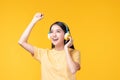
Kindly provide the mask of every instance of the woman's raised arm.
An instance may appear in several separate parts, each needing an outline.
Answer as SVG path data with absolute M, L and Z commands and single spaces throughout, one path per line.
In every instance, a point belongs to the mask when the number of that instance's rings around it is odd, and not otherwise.
M 31 22 L 30 23 L 21 36 L 18 42 L 19 46 L 20 45 L 29 52 L 33 55 L 34 55 L 34 53 L 33 46 L 27 42 L 30 34 L 32 30 L 32 29 L 37 22 L 43 18 L 43 15 L 40 13 L 36 13 Z

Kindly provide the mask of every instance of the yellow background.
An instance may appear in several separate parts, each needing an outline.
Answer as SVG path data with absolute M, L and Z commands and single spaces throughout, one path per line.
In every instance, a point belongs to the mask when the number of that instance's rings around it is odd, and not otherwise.
M 74 39 L 74 44 L 76 48 L 76 49 L 80 50 L 81 54 L 81 70 L 77 72 L 77 80 L 120 80 L 120 73 L 119 75 L 120 69 L 120 35 L 120 1 L 118 0 L 1 0 L 0 3 L 0 80 L 40 80 L 40 65 L 37 61 L 32 58 L 30 54 L 18 45 L 18 41 L 23 31 L 24 31 L 31 20 L 33 16 L 36 12 L 42 12 L 44 15 L 44 19 L 37 23 L 32 32 L 29 38 L 30 43 L 39 47 L 46 48 L 50 48 L 50 42 L 47 38 L 47 34 L 50 26 L 53 22 L 58 21 L 62 21 L 69 25 L 72 35 Z

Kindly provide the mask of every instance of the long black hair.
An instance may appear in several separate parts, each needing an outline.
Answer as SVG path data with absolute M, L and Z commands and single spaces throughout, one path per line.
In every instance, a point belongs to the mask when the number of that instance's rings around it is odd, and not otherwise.
M 61 29 L 65 32 L 63 33 L 67 33 L 68 30 L 70 34 L 70 32 L 69 27 L 63 22 L 58 21 L 54 23 L 50 26 L 50 30 L 49 30 L 50 32 L 53 25 L 57 25 L 61 27 Z M 64 45 L 70 41 L 68 39 L 67 42 L 64 38 Z M 75 49 L 73 44 L 70 48 Z M 56 46 L 52 44 L 52 46 L 50 47 L 54 48 Z

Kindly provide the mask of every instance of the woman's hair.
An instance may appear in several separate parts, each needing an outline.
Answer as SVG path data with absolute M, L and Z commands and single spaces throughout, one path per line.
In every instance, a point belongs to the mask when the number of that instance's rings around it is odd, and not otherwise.
M 65 23 L 58 21 L 54 23 L 50 26 L 50 30 L 49 30 L 50 32 L 53 25 L 57 25 L 61 27 L 61 29 L 65 32 L 63 33 L 67 33 L 69 31 L 70 34 L 70 31 L 68 27 Z M 70 41 L 68 39 L 67 42 L 64 38 L 64 45 Z M 70 48 L 75 49 L 73 44 Z M 52 48 L 54 48 L 56 46 L 52 44 Z

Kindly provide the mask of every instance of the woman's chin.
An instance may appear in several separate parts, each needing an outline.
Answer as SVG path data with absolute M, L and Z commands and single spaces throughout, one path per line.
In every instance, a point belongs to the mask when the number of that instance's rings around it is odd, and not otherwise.
M 52 42 L 52 44 L 56 46 L 61 45 L 57 42 Z
M 57 43 L 53 43 L 53 45 L 57 46 L 58 44 Z

